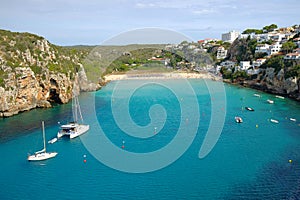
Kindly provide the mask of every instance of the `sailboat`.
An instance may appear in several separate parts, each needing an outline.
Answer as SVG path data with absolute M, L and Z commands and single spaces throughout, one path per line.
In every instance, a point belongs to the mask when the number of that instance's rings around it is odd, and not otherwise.
M 57 138 L 60 138 L 64 136 L 69 136 L 70 139 L 72 139 L 76 137 L 81 135 L 89 130 L 89 125 L 83 124 L 83 118 L 82 116 L 78 98 L 74 91 L 73 93 L 72 105 L 73 113 L 73 121 L 66 124 L 60 126 L 60 129 L 58 133 L 57 134 Z M 78 123 L 78 117 L 80 117 L 81 121 L 81 123 Z
M 45 135 L 44 125 L 44 121 L 42 121 L 42 126 L 43 140 L 44 148 L 41 150 L 36 152 L 32 155 L 29 155 L 27 159 L 29 161 L 39 161 L 44 160 L 55 157 L 58 153 L 56 152 L 46 152 L 46 148 Z

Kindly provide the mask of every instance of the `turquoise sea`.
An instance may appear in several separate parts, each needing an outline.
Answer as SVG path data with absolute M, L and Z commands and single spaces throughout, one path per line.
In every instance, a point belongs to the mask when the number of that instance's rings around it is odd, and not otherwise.
M 141 84 L 142 80 L 131 80 L 120 82 L 111 82 L 99 91 L 92 93 L 82 93 L 79 98 L 84 119 L 91 127 L 89 132 L 75 139 L 61 138 L 56 143 L 47 145 L 48 151 L 58 151 L 57 157 L 46 161 L 27 162 L 27 154 L 42 149 L 41 121 L 45 120 L 45 125 L 47 141 L 56 136 L 59 126 L 58 122 L 65 123 L 72 118 L 72 104 L 58 105 L 51 109 L 37 109 L 9 118 L 0 119 L 0 199 L 195 199 L 300 199 L 300 103 L 289 99 L 278 99 L 273 95 L 250 89 L 225 84 L 226 105 L 218 107 L 218 90 L 209 90 L 204 80 L 188 80 L 195 93 L 187 93 L 179 80 L 166 80 L 166 85 L 172 85 L 173 90 L 163 84 L 152 83 L 141 86 L 132 93 L 125 109 L 130 115 L 134 124 L 127 123 L 123 106 L 120 102 L 130 93 L 130 85 L 136 86 Z M 189 146 L 182 151 L 182 155 L 165 167 L 145 173 L 137 170 L 141 168 L 151 169 L 173 156 L 182 148 L 181 144 L 174 145 L 167 151 L 167 157 L 159 157 L 154 161 L 132 162 L 136 157 L 146 155 L 150 152 L 157 152 L 179 138 L 175 136 L 179 130 L 188 130 L 178 139 Z M 219 138 L 213 135 L 217 142 L 205 158 L 199 158 L 199 152 L 211 123 L 217 126 L 223 121 L 214 115 L 212 109 L 216 103 L 214 108 L 219 117 L 225 116 L 223 128 Z M 130 83 L 127 89 L 122 88 L 117 96 L 115 92 L 116 84 L 125 84 Z M 184 102 L 191 102 L 192 97 L 196 99 L 197 105 L 193 104 L 184 107 Z M 239 124 L 234 121 L 235 116 L 243 117 L 244 122 Z M 110 150 L 107 145 L 100 141 L 109 140 L 114 149 Z M 93 151 L 99 151 L 102 157 L 93 157 Z M 244 110 L 245 106 L 255 108 L 254 112 Z M 99 125 L 106 138 L 99 135 Z M 273 99 L 275 104 L 268 104 L 267 99 Z M 278 124 L 270 122 L 270 118 L 278 120 Z M 183 89 L 179 96 L 175 91 Z M 86 142 L 94 140 L 91 146 Z M 132 135 L 135 130 L 143 130 Z M 196 127 L 194 136 L 192 127 Z M 261 94 L 260 98 L 252 95 Z M 290 121 L 293 117 L 298 121 Z M 190 111 L 185 115 L 185 109 Z

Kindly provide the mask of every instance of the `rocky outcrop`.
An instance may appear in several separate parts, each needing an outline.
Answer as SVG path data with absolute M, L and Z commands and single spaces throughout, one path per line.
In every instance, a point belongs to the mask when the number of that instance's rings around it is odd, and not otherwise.
M 16 67 L 13 72 L 8 73 L 7 79 L 5 79 L 5 88 L 0 87 L 0 116 L 4 117 L 8 117 L 16 114 L 20 112 L 29 110 L 38 107 L 51 107 L 51 103 L 66 103 L 72 98 L 72 94 L 73 82 L 63 74 L 50 73 L 49 70 L 45 70 L 41 75 L 35 75 L 31 68 L 27 67 Z
M 83 91 L 94 91 L 100 88 L 100 86 L 93 83 L 89 83 L 86 77 L 85 73 L 83 69 L 76 76 L 74 80 L 72 80 L 64 74 L 58 73 L 53 73 L 46 69 L 41 74 L 36 76 L 32 70 L 28 67 L 17 67 L 14 72 L 8 73 L 8 77 L 5 80 L 5 88 L 0 87 L 0 117 L 8 117 L 16 114 L 20 112 L 29 110 L 37 107 L 44 108 L 49 108 L 54 103 L 67 103 L 72 97 L 73 93 L 72 92 L 74 88 L 77 94 L 80 90 Z M 8 68 L 7 70 L 12 70 Z
M 42 108 L 47 108 L 57 103 L 67 103 L 72 98 L 74 90 L 77 94 L 79 90 L 88 91 L 93 91 L 100 88 L 100 85 L 89 83 L 79 57 L 83 57 L 81 53 L 68 48 L 64 49 L 51 44 L 43 38 L 29 33 L 16 33 L 0 30 L 0 117 L 8 117 L 24 111 L 39 107 Z
M 100 84 L 93 83 L 88 80 L 87 76 L 83 67 L 82 64 L 79 64 L 79 68 L 80 66 L 78 73 L 78 78 L 80 89 L 80 91 L 93 91 L 97 90 L 101 88 Z
M 251 80 L 247 81 L 246 85 L 248 85 L 253 88 L 259 89 L 270 93 L 277 94 L 290 97 L 296 99 L 296 100 L 300 100 L 300 93 L 299 86 L 297 77 L 293 77 L 285 78 L 284 74 L 284 70 L 282 69 L 277 73 L 276 73 L 274 68 L 267 68 L 261 72 L 256 79 Z
M 256 41 L 248 39 L 238 39 L 234 41 L 228 50 L 227 57 L 228 60 L 231 60 L 236 62 L 239 61 L 243 61 L 252 60 L 254 57 L 255 45 Z

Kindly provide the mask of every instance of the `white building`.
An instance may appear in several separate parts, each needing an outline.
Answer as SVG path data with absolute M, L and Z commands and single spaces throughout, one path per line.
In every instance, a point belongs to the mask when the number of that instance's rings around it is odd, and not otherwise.
M 262 58 L 260 58 L 254 61 L 253 62 L 252 66 L 256 68 L 260 67 L 266 60 L 267 59 Z
M 218 47 L 217 52 L 217 59 L 222 59 L 226 58 L 227 52 L 227 51 L 223 46 L 219 46 L 221 47 Z
M 251 61 L 240 61 L 240 69 L 242 70 L 246 70 L 251 67 L 250 62 Z
M 256 46 L 255 53 L 265 53 L 269 54 L 269 45 L 267 44 L 259 44 Z
M 269 41 L 270 39 L 271 34 L 267 33 L 263 34 L 258 34 L 253 37 L 258 41 L 256 42 L 260 42 L 258 43 Z
M 282 45 L 278 42 L 275 43 L 271 45 L 265 44 L 259 44 L 256 46 L 255 53 L 267 53 L 267 55 L 279 54 L 278 53 L 280 52 Z
M 229 31 L 231 32 L 222 34 L 222 41 L 226 42 L 230 42 L 231 43 L 236 39 L 239 37 L 240 33 L 236 31 Z
M 228 60 L 222 62 L 219 64 L 223 67 L 227 68 L 231 68 L 235 67 L 236 63 L 232 61 Z
M 300 58 L 300 53 L 294 52 L 296 53 L 289 53 L 285 55 L 284 59 L 291 60 L 299 60 Z
M 246 38 L 250 37 L 250 39 L 256 38 L 255 35 L 255 33 L 251 33 L 249 34 L 240 34 L 238 38 L 241 39 L 248 39 Z
M 274 41 L 280 42 L 287 37 L 286 36 L 285 34 L 277 33 L 272 35 L 271 34 L 270 39 Z
M 293 41 L 298 47 L 299 49 L 300 47 L 300 37 L 293 39 Z
M 276 43 L 269 46 L 269 54 L 268 55 L 278 54 L 280 51 L 282 46 L 283 45 L 279 44 L 279 42 L 276 42 Z

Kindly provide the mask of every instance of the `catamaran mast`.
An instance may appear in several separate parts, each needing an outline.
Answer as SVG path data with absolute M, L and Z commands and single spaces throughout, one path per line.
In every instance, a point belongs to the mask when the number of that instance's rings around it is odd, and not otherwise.
M 73 105 L 72 104 L 73 110 L 73 114 L 74 122 L 77 123 L 78 123 L 78 113 L 81 120 L 82 123 L 83 121 L 83 119 L 81 111 L 79 102 L 78 97 L 78 96 L 75 92 L 74 90 L 73 95 L 72 103 Z
M 78 105 L 77 101 L 77 97 L 73 88 L 73 94 L 72 103 L 73 119 L 76 124 L 78 120 L 78 114 L 77 111 L 78 113 L 77 103 Z
M 78 109 L 81 121 L 83 124 L 83 119 L 80 106 L 78 98 L 77 97 Z

